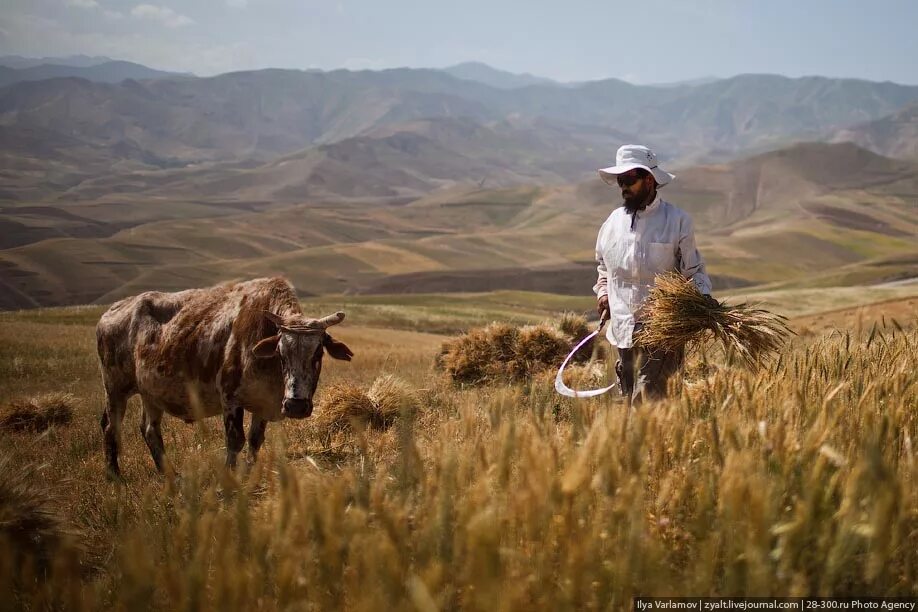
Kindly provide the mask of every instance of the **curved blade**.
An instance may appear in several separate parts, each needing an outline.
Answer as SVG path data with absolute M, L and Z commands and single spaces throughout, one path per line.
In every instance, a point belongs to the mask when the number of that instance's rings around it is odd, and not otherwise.
M 605 393 L 617 386 L 617 383 L 613 383 L 607 387 L 596 389 L 581 391 L 574 390 L 568 387 L 564 382 L 562 378 L 563 372 L 568 363 L 571 359 L 582 347 L 599 334 L 602 328 L 600 328 L 590 334 L 578 343 L 563 362 L 557 373 L 555 380 L 555 390 L 560 394 L 567 397 L 578 398 L 585 398 L 594 397 Z

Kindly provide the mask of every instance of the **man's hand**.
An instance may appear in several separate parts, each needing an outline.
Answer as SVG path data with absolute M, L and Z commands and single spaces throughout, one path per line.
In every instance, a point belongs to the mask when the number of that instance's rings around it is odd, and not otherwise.
M 707 302 L 708 306 L 713 307 L 711 308 L 716 308 L 721 306 L 720 302 L 708 294 L 704 294 L 705 301 Z
M 607 319 L 609 316 L 609 300 L 607 295 L 603 295 L 598 299 L 597 308 L 597 312 L 601 319 L 605 316 Z

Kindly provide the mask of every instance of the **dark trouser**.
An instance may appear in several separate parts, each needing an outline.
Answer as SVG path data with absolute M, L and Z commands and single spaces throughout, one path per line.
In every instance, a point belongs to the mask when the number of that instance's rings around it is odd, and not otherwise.
M 628 399 L 631 405 L 640 405 L 644 399 L 653 400 L 665 397 L 667 389 L 667 381 L 681 367 L 684 357 L 684 350 L 667 352 L 657 349 L 651 349 L 644 347 L 618 348 L 619 360 L 616 364 L 616 370 L 622 395 Z

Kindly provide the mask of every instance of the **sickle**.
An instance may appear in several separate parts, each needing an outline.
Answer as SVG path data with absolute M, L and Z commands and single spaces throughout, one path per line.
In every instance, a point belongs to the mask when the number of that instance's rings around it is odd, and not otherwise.
M 554 384 L 556 392 L 563 396 L 574 398 L 586 398 L 593 397 L 604 394 L 618 385 L 614 382 L 608 386 L 603 388 L 580 391 L 569 388 L 564 382 L 562 377 L 564 369 L 572 358 L 581 348 L 598 335 L 603 328 L 606 321 L 606 313 L 604 312 L 598 328 L 578 343 L 564 360 L 557 373 Z

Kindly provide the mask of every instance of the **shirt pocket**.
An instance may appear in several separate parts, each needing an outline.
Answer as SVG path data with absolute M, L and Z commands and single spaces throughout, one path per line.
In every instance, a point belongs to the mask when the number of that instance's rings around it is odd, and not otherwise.
M 652 242 L 647 243 L 646 256 L 647 267 L 655 273 L 659 273 L 674 270 L 676 265 L 675 251 L 672 243 L 659 243 Z

